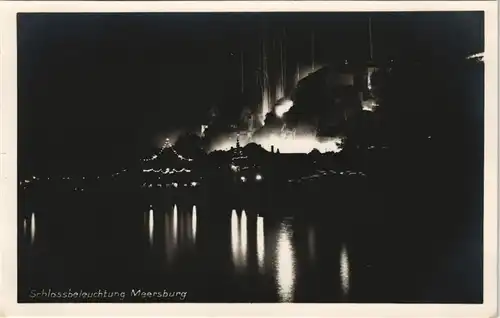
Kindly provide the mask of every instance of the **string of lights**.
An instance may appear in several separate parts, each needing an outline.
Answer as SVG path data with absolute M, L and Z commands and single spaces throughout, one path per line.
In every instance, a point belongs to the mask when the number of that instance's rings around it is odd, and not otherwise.
M 165 141 L 158 154 L 154 154 L 149 158 L 142 159 L 143 162 L 146 162 L 156 160 L 167 148 L 172 150 L 172 152 L 176 155 L 178 159 L 190 162 L 194 159 L 185 157 L 181 155 L 176 151 L 168 138 Z M 192 170 L 184 168 L 177 170 L 179 169 L 172 169 L 168 168 L 163 170 L 161 169 L 156 170 L 154 169 L 144 169 L 143 172 L 153 172 L 165 174 L 171 174 L 187 172 L 188 174 Z M 59 178 L 53 178 L 53 180 L 59 179 L 68 181 L 73 180 L 73 181 L 80 180 L 89 180 L 93 177 L 72 177 L 64 176 Z M 21 186 L 25 185 L 32 184 L 36 181 L 42 180 L 38 177 L 34 176 L 30 179 L 25 180 L 18 182 Z M 110 175 L 111 178 L 114 178 L 129 170 L 125 168 Z M 101 176 L 95 176 L 94 179 L 100 180 L 101 180 Z M 47 176 L 46 180 L 51 180 L 51 178 Z
M 160 150 L 157 154 L 152 155 L 150 158 L 146 158 L 141 161 L 146 162 L 147 162 L 155 160 L 163 153 L 166 148 L 171 149 L 173 153 L 177 156 L 178 159 L 190 162 L 194 160 L 192 158 L 188 158 L 181 155 L 176 151 L 174 147 L 171 143 L 168 137 L 166 139 Z
M 191 170 L 183 168 L 178 170 L 177 169 L 173 169 L 167 168 L 164 170 L 160 169 L 154 170 L 156 169 L 143 169 L 143 172 L 152 172 L 166 174 L 171 174 L 185 172 L 191 172 Z

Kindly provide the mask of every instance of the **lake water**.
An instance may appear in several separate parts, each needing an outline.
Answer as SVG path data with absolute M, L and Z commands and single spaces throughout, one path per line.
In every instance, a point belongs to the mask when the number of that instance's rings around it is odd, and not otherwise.
M 42 291 L 78 291 L 125 292 L 125 297 L 120 296 L 85 300 L 115 302 L 172 301 L 209 302 L 482 302 L 482 264 L 480 236 L 457 236 L 433 234 L 426 222 L 403 225 L 400 219 L 374 218 L 382 212 L 381 207 L 365 201 L 364 211 L 348 211 L 335 205 L 335 199 L 328 195 L 322 202 L 309 203 L 304 196 L 284 206 L 240 204 L 238 200 L 222 199 L 200 200 L 188 194 L 180 197 L 164 191 L 153 193 L 103 193 L 62 195 L 34 203 L 24 202 L 20 205 L 19 238 L 19 302 L 41 301 L 52 302 L 83 301 L 33 295 Z M 178 292 L 175 297 L 137 296 L 138 292 Z M 468 267 L 468 275 L 477 279 L 466 279 L 456 268 Z M 479 229 L 467 226 L 466 233 Z M 451 264 L 452 257 L 459 258 Z

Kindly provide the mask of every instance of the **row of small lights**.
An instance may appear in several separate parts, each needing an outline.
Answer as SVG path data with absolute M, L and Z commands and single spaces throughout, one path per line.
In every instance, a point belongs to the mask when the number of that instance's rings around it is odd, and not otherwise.
M 367 177 L 367 176 L 364 172 L 342 171 L 337 173 L 336 171 L 327 171 L 331 174 L 336 175 L 343 175 L 347 176 L 358 175 L 363 177 Z M 322 174 L 320 175 L 317 174 L 309 176 L 300 178 L 297 180 L 290 179 L 288 182 L 299 182 L 305 180 L 309 180 L 318 178 L 322 176 L 325 176 L 329 173 L 319 172 Z
M 152 169 L 143 169 L 143 172 L 147 172 L 145 173 L 152 172 L 166 174 L 170 174 L 186 172 L 188 173 L 192 171 L 189 169 L 183 168 L 179 170 L 175 169 L 166 168 L 165 170 L 159 169 L 158 170 Z
M 67 177 L 59 177 L 61 178 L 55 177 L 49 177 L 43 178 L 45 180 L 58 180 L 56 179 L 65 180 L 78 180 L 76 179 L 86 180 L 93 179 L 90 177 L 84 177 L 86 176 L 78 177 L 69 177 L 65 176 Z M 31 179 L 27 179 L 22 181 L 20 181 L 20 185 L 33 183 L 35 181 L 41 181 L 42 179 L 42 178 L 35 176 L 32 176 Z M 127 168 L 120 171 L 112 174 L 111 173 L 111 177 L 114 177 L 119 175 L 123 172 L 127 172 Z M 93 177 L 98 180 L 102 177 L 100 176 Z
M 193 159 L 184 157 L 178 153 L 173 147 L 168 138 L 167 138 L 164 144 L 161 149 L 159 154 L 162 154 L 167 147 L 172 149 L 174 153 L 179 159 L 187 161 L 193 161 Z M 179 172 L 191 172 L 191 170 L 183 168 L 179 170 L 173 169 L 160 170 L 146 169 L 142 172 L 159 172 L 165 174 L 171 174 Z M 33 175 L 32 180 L 28 180 L 20 181 L 20 185 L 29 184 L 33 182 L 33 180 L 36 181 L 42 180 L 38 177 L 34 176 Z M 112 174 L 111 173 L 111 177 L 115 177 L 119 175 L 123 172 L 127 172 L 127 168 L 120 171 Z M 150 161 L 155 159 L 159 156 L 155 154 L 151 158 L 147 159 L 143 159 L 143 161 Z M 72 177 L 61 177 L 62 180 L 72 180 Z M 51 180 L 51 178 L 47 176 L 47 180 Z M 86 177 L 82 177 L 82 180 L 86 180 Z M 96 179 L 100 179 L 100 176 L 97 176 Z M 77 177 L 73 179 L 78 179 Z
M 189 161 L 193 161 L 193 159 L 184 157 L 178 153 L 173 147 L 168 138 L 167 138 L 159 153 L 154 155 L 150 158 L 143 159 L 142 161 L 145 162 L 153 160 L 158 158 L 158 155 L 161 155 L 166 148 L 170 148 L 174 153 L 180 160 Z M 191 172 L 191 170 L 183 168 L 179 170 L 173 169 L 165 169 L 167 170 L 144 169 L 143 172 L 154 172 L 166 174 L 172 174 L 180 172 Z M 30 179 L 32 180 L 27 179 L 23 181 L 20 181 L 20 185 L 24 185 L 32 183 L 32 182 L 42 180 L 38 177 L 34 176 Z M 111 174 L 111 177 L 115 177 L 119 175 L 123 172 L 127 172 L 127 169 L 122 169 L 121 171 Z M 61 177 L 62 180 L 72 180 L 71 177 Z M 84 176 L 85 177 L 81 177 L 82 181 L 88 179 Z M 95 178 L 100 180 L 100 176 L 96 176 Z M 51 178 L 47 176 L 46 180 L 51 180 Z M 75 179 L 80 179 L 78 178 L 72 178 Z M 77 191 L 77 188 L 74 189 Z
M 157 156 L 156 154 L 149 158 L 144 159 L 143 162 L 153 161 L 158 158 L 158 156 L 162 154 L 166 148 L 170 148 L 173 152 L 180 160 L 189 161 L 193 161 L 193 159 L 184 157 L 178 153 L 173 147 L 168 138 L 167 137 L 165 141 Z M 147 173 L 152 172 L 156 173 L 169 174 L 181 173 L 184 172 L 189 173 L 192 171 L 189 169 L 183 168 L 179 169 L 180 170 L 167 168 L 165 169 L 143 169 L 143 172 Z M 171 187 L 178 188 L 180 183 L 174 182 L 170 184 L 162 184 L 160 183 L 155 185 L 143 183 L 142 188 L 150 188 L 157 187 L 155 188 Z M 191 187 L 195 187 L 199 185 L 199 183 L 194 181 L 189 184 Z M 184 188 L 188 186 L 188 184 L 184 184 Z
M 164 188 L 171 187 L 177 188 L 181 185 L 179 183 L 175 182 L 174 182 L 170 184 L 161 184 L 159 183 L 155 185 L 153 184 L 149 184 L 143 183 L 141 187 L 144 188 L 151 188 L 155 187 L 157 188 L 161 188 L 166 187 Z M 192 181 L 194 182 L 190 182 L 189 185 L 191 187 L 196 187 L 200 184 L 198 182 Z M 184 184 L 184 187 L 188 187 L 188 183 Z
M 166 148 L 170 148 L 177 157 L 181 160 L 189 161 L 193 161 L 193 159 L 191 158 L 187 158 L 181 155 L 176 151 L 168 138 L 166 138 L 166 139 L 158 154 L 153 155 L 152 157 L 141 160 L 144 162 L 147 162 L 152 161 L 158 158 L 158 156 L 162 154 Z

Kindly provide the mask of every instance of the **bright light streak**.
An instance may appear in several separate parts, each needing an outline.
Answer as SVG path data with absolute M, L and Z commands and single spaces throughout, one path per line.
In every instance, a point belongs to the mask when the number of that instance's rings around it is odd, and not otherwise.
M 275 110 L 276 115 L 280 118 L 293 107 L 294 104 L 293 101 L 289 100 L 285 100 L 280 103 L 281 104 L 276 105 Z
M 484 59 L 484 52 L 479 53 L 473 54 L 467 57 L 467 59 L 474 59 L 476 58 L 482 60 Z
M 350 267 L 348 255 L 347 250 L 345 246 L 342 246 L 340 258 L 340 275 L 342 291 L 343 291 L 344 295 L 347 295 L 349 291 L 350 273 Z
M 258 114 L 258 117 L 261 125 L 264 125 L 265 118 L 271 109 L 272 105 L 272 103 L 269 90 L 266 86 L 262 93 L 262 98 L 260 108 L 260 114 Z
M 257 220 L 257 247 L 258 265 L 260 270 L 264 270 L 265 247 L 264 234 L 264 221 L 263 217 L 258 217 Z
M 294 297 L 295 279 L 296 274 L 295 271 L 295 253 L 291 242 L 291 238 L 293 233 L 288 224 L 282 223 L 281 228 L 278 234 L 277 251 L 277 258 L 275 263 L 277 274 L 278 295 L 281 302 L 292 302 Z
M 240 237 L 241 251 L 240 249 L 241 255 L 241 260 L 244 266 L 245 264 L 246 266 L 247 256 L 247 218 L 245 210 L 243 210 L 242 213 L 240 223 Z
M 369 91 L 372 91 L 372 84 L 371 79 L 372 73 L 370 70 L 367 75 L 367 87 Z
M 231 246 L 232 250 L 233 262 L 236 266 L 238 263 L 238 259 L 239 261 L 238 254 L 240 245 L 239 244 L 239 239 L 238 222 L 238 218 L 236 210 L 232 209 L 231 220 Z
M 149 228 L 148 226 L 149 232 L 149 240 L 151 244 L 153 243 L 153 239 L 154 225 L 154 213 L 153 209 L 150 209 L 149 214 Z
M 192 214 L 192 227 L 193 239 L 196 240 L 197 222 L 197 210 L 196 205 L 193 205 Z
M 165 245 L 166 251 L 165 249 L 167 260 L 170 264 L 171 263 L 175 260 L 175 256 L 177 248 L 176 240 L 174 237 L 173 233 L 175 230 L 174 226 L 173 219 L 168 212 L 165 215 Z
M 177 241 L 178 223 L 178 212 L 177 205 L 174 205 L 173 212 L 173 229 L 172 227 L 173 238 L 174 244 L 177 245 Z
M 36 224 L 35 213 L 32 213 L 31 218 L 31 241 L 33 242 L 35 238 L 36 226 Z

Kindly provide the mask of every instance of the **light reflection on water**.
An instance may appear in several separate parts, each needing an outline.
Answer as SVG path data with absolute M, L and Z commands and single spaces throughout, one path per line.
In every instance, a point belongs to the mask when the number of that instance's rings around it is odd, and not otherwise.
M 197 212 L 196 205 L 193 205 L 192 214 L 192 236 L 194 241 L 196 241 L 197 222 Z
M 341 249 L 340 262 L 340 274 L 341 284 L 342 290 L 344 295 L 347 295 L 349 293 L 350 273 L 350 269 L 349 258 L 347 250 L 345 245 L 343 245 Z
M 198 214 L 196 204 L 191 208 L 178 207 L 175 203 L 172 208 L 167 210 L 164 216 L 164 227 L 163 232 L 157 234 L 165 239 L 164 244 L 166 259 L 168 264 L 176 263 L 183 260 L 178 259 L 178 256 L 186 255 L 186 252 L 193 252 L 193 246 L 195 245 L 198 227 Z M 160 229 L 158 228 L 154 230 L 160 231 Z
M 296 289 L 303 285 L 301 281 L 310 279 L 307 272 L 302 272 L 303 266 L 317 266 L 316 262 L 322 259 L 325 251 L 317 244 L 318 235 L 322 233 L 321 229 L 314 225 L 292 224 L 290 219 L 280 220 L 255 215 L 252 211 L 232 209 L 230 220 L 231 257 L 237 274 L 234 279 L 242 274 L 254 278 L 257 285 L 266 284 L 266 275 L 273 275 L 275 295 L 280 302 L 288 302 L 301 301 L 301 291 Z M 150 243 L 153 248 L 154 253 L 159 252 L 162 259 L 168 262 L 168 270 L 172 269 L 171 264 L 181 264 L 190 258 L 189 254 L 200 252 L 193 248 L 197 238 L 200 244 L 210 239 L 213 232 L 217 231 L 221 228 L 213 225 L 210 217 L 201 219 L 199 214 L 204 212 L 203 206 L 199 212 L 197 205 L 182 205 L 171 204 L 167 209 L 154 206 L 144 212 L 145 221 L 142 232 L 147 234 Z M 351 275 L 350 262 L 347 247 L 344 243 L 340 249 L 327 251 L 337 260 L 335 267 L 332 271 L 333 275 L 340 275 L 340 285 L 343 296 L 349 295 Z M 31 237 L 31 242 L 35 240 L 36 220 L 35 213 L 31 213 L 29 217 L 23 219 L 23 226 L 26 237 Z M 220 244 L 210 244 L 205 246 L 220 251 Z M 228 236 L 226 236 L 225 246 L 228 247 Z M 210 251 L 205 255 L 217 256 Z M 218 262 L 214 260 L 213 264 L 203 266 L 212 266 Z M 311 279 L 316 279 L 313 273 Z M 301 275 L 296 274 L 300 269 Z M 306 244 L 294 243 L 298 241 Z M 336 285 L 331 287 L 336 290 Z M 340 251 L 340 261 L 338 256 Z M 293 239 L 296 235 L 297 240 Z
M 231 248 L 232 252 L 233 264 L 235 264 L 235 266 L 238 266 L 239 260 L 238 256 L 240 248 L 240 242 L 239 231 L 238 227 L 239 225 L 237 213 L 235 209 L 232 210 L 231 219 Z
M 296 276 L 295 259 L 295 250 L 292 244 L 291 240 L 293 233 L 292 225 L 285 221 L 281 223 L 278 234 L 276 250 L 277 256 L 274 265 L 277 273 L 276 278 L 276 282 L 278 289 L 278 295 L 281 302 L 292 302 L 294 298 L 295 280 Z
M 31 215 L 31 242 L 33 243 L 35 239 L 36 225 L 35 214 L 34 211 Z
M 149 214 L 148 224 L 149 236 L 149 240 L 152 245 L 153 243 L 154 225 L 154 213 L 153 209 L 150 209 Z
M 247 216 L 245 210 L 243 210 L 241 216 L 240 234 L 240 238 L 241 250 L 240 248 L 241 263 L 242 267 L 247 265 Z
M 173 234 L 173 217 L 169 212 L 171 211 L 167 211 L 165 218 L 165 250 L 167 261 L 168 263 L 172 263 L 174 260 L 176 249 L 176 247 L 174 243 Z
M 257 250 L 258 262 L 259 270 L 262 271 L 264 270 L 265 247 L 264 244 L 264 218 L 259 216 L 257 219 Z
M 177 205 L 174 205 L 173 212 L 173 221 L 172 228 L 173 242 L 175 246 L 177 246 L 178 236 L 178 212 Z
M 40 268 L 40 277 L 59 277 L 57 272 L 44 264 L 54 264 L 63 253 L 70 253 L 70 257 L 81 256 L 83 260 L 104 256 L 115 261 L 117 265 L 132 261 L 131 267 L 137 268 L 138 281 L 144 277 L 144 286 L 162 284 L 168 287 L 171 279 L 186 285 L 187 289 L 203 294 L 206 284 L 203 279 L 210 276 L 210 284 L 218 281 L 225 295 L 200 296 L 207 300 L 229 298 L 233 301 L 273 302 L 278 295 L 281 302 L 304 301 L 309 302 L 319 298 L 323 301 L 337 301 L 341 300 L 358 301 L 357 297 L 365 298 L 362 291 L 364 278 L 370 291 L 376 288 L 379 278 L 385 272 L 378 272 L 378 266 L 365 271 L 363 262 L 381 262 L 382 266 L 387 261 L 371 253 L 364 254 L 363 246 L 352 245 L 347 241 L 342 245 L 344 229 L 336 231 L 342 224 L 306 218 L 297 218 L 302 221 L 291 224 L 281 221 L 278 215 L 256 216 L 252 207 L 245 210 L 218 210 L 203 203 L 181 202 L 176 205 L 172 202 L 163 202 L 150 208 L 148 202 L 141 201 L 128 212 L 118 208 L 116 214 L 96 213 L 86 206 L 72 214 L 67 205 L 63 205 L 53 213 L 49 208 L 37 208 L 36 212 L 23 210 L 19 225 L 24 234 L 20 251 L 27 261 L 26 272 L 32 268 Z M 75 281 L 81 281 L 77 275 L 84 270 L 79 268 L 73 271 L 69 269 L 60 276 L 62 281 L 66 275 Z M 242 257 L 246 257 L 245 275 L 232 271 L 231 256 L 240 269 L 245 263 Z M 86 240 L 84 234 L 90 224 L 95 224 L 97 231 Z M 81 232 L 75 232 L 76 228 L 67 230 L 79 221 L 85 222 Z M 188 221 L 183 222 L 185 229 L 183 238 L 178 232 L 180 218 Z M 118 238 L 101 247 L 104 239 L 111 238 L 111 234 Z M 96 279 L 106 278 L 109 272 L 102 271 Z M 197 240 L 197 249 L 191 248 L 193 240 Z M 166 258 L 176 264 L 166 266 Z M 106 213 L 106 204 L 102 211 Z
M 247 254 L 248 250 L 247 235 L 248 235 L 247 228 L 248 224 L 247 219 L 247 215 L 244 209 L 241 213 L 241 215 L 238 219 L 238 213 L 233 209 L 231 216 L 231 246 L 233 263 L 238 271 L 244 271 L 247 266 Z

